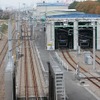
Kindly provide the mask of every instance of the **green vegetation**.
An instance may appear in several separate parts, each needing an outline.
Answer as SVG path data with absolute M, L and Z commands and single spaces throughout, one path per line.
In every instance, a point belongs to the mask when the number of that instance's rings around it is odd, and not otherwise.
M 79 2 L 75 1 L 74 2 L 70 4 L 68 8 L 71 9 L 77 9 L 75 8 Z
M 69 9 L 75 8 L 77 11 L 88 13 L 95 14 L 100 14 L 100 0 L 96 1 L 91 1 L 77 2 L 78 3 L 74 2 L 69 6 Z
M 2 10 L 0 7 L 0 19 L 7 20 L 5 19 L 9 19 L 9 16 L 10 12 L 5 10 Z
M 1 18 L 5 20 L 8 19 L 9 19 L 9 15 L 5 15 Z
M 2 33 L 6 33 L 8 28 L 8 25 L 4 24 L 2 24 L 1 27 L 1 31 Z

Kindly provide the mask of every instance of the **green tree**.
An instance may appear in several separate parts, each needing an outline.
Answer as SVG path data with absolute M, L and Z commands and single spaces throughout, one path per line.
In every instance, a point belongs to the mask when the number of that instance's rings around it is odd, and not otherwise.
M 1 32 L 4 33 L 7 31 L 8 27 L 8 25 L 4 24 L 2 24 L 1 28 Z
M 94 13 L 99 14 L 99 7 L 98 8 L 97 10 L 97 6 L 99 6 L 100 6 L 100 3 L 99 2 L 91 1 L 83 1 L 85 2 L 81 2 L 77 4 L 76 9 L 77 11 L 81 11 L 82 12 L 96 14 Z
M 99 2 L 100 2 L 100 0 L 96 0 Z
M 70 4 L 68 8 L 71 9 L 75 9 L 77 5 L 79 2 L 75 1 L 74 2 Z
M 97 5 L 95 12 L 96 14 L 100 14 L 100 4 L 98 7 Z

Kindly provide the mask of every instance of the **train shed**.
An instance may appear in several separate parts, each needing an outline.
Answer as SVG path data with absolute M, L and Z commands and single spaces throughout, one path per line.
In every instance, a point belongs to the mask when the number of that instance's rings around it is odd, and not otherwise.
M 70 49 L 77 50 L 78 45 L 79 46 L 83 49 L 88 49 L 93 48 L 93 34 L 95 34 L 95 38 L 96 48 L 98 50 L 100 50 L 100 15 L 94 14 L 86 14 L 82 12 L 74 12 L 70 13 L 57 15 L 47 16 L 46 25 L 46 41 L 47 45 L 46 43 L 47 50 L 53 50 L 62 48 L 66 49 Z

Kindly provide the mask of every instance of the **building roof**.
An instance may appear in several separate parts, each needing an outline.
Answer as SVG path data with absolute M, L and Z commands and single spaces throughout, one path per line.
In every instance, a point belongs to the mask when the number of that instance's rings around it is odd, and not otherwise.
M 67 4 L 63 3 L 37 3 L 37 6 L 67 6 Z
M 67 14 L 57 15 L 47 16 L 47 18 L 100 18 L 100 14 L 87 14 L 79 12 L 74 12 L 72 13 Z

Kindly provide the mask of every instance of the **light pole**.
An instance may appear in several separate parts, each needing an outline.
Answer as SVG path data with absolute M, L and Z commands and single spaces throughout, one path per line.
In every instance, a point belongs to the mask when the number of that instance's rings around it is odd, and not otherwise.
M 11 19 L 9 19 L 8 24 L 8 59 L 11 60 L 12 58 L 12 30 Z
M 96 70 L 95 57 L 95 21 L 92 22 L 93 28 L 93 69 Z
M 18 46 L 17 48 L 18 44 L 18 37 L 19 25 L 19 17 L 17 12 L 16 14 L 16 58 L 18 61 Z
M 25 3 L 23 3 L 24 9 L 23 11 L 24 11 L 24 17 L 26 15 L 26 10 L 25 10 Z M 25 10 L 25 11 L 24 10 Z

